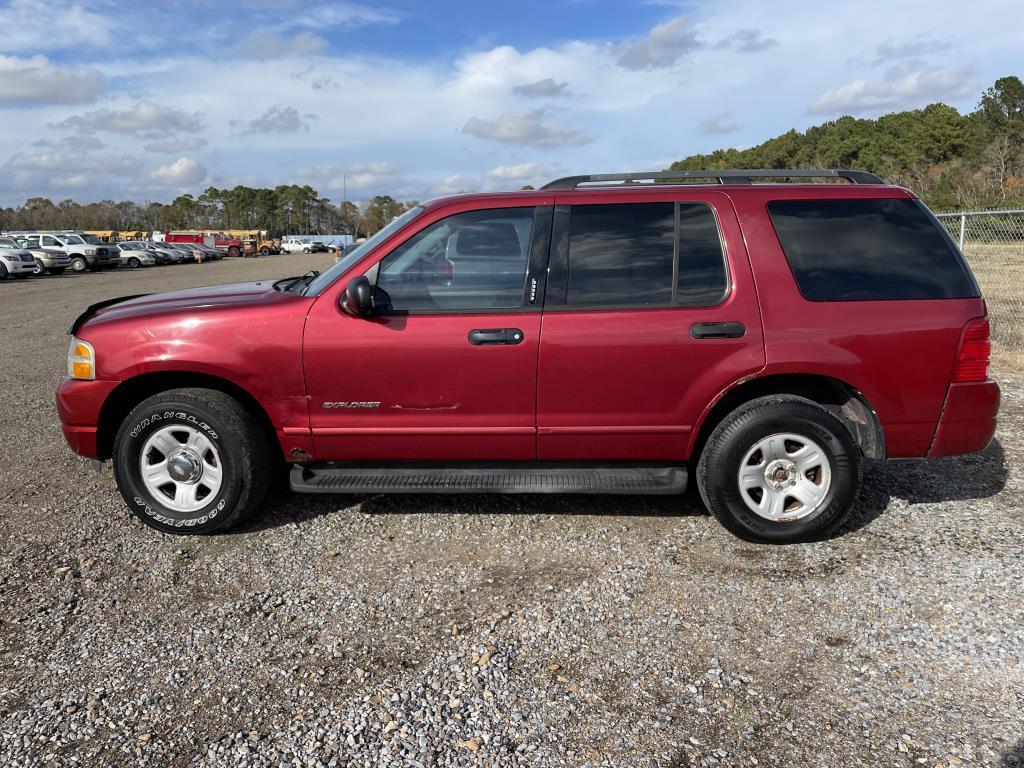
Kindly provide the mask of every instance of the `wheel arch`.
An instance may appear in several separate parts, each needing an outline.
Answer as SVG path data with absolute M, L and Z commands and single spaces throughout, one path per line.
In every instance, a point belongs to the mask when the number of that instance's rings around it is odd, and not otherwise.
M 137 375 L 122 382 L 108 395 L 101 408 L 97 428 L 97 449 L 102 460 L 112 458 L 114 440 L 121 423 L 134 407 L 147 398 L 168 390 L 184 388 L 203 388 L 219 391 L 236 399 L 257 420 L 275 457 L 283 462 L 283 455 L 280 443 L 269 415 L 260 402 L 242 387 L 226 379 L 210 374 L 191 371 L 162 371 Z
M 710 435 L 726 416 L 740 406 L 753 399 L 769 395 L 793 395 L 811 400 L 832 413 L 846 425 L 865 458 L 884 459 L 886 455 L 884 432 L 876 413 L 865 395 L 849 384 L 839 379 L 819 374 L 801 373 L 797 374 L 774 374 L 738 382 L 724 392 L 705 413 L 696 428 L 689 455 L 692 460 L 698 459 Z

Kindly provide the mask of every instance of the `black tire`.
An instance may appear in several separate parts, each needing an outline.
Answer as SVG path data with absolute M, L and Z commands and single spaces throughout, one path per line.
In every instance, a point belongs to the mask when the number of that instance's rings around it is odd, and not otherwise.
M 77 273 L 85 273 L 90 267 L 84 257 L 78 256 L 73 256 L 71 263 L 71 269 Z
M 122 422 L 114 442 L 113 468 L 118 487 L 130 510 L 146 524 L 160 531 L 177 534 L 208 534 L 229 529 L 257 509 L 264 498 L 272 471 L 271 450 L 264 435 L 250 414 L 233 398 L 219 391 L 195 388 L 171 390 L 152 396 L 137 406 Z M 159 429 L 176 425 L 194 430 L 209 440 L 219 455 L 223 478 L 219 490 L 210 494 L 207 503 L 193 512 L 180 512 L 168 507 L 148 489 L 142 479 L 142 451 L 148 438 Z M 155 491 L 162 495 L 163 488 Z
M 36 259 L 36 268 L 34 274 L 39 276 L 47 274 L 47 270 L 43 263 L 40 259 Z
M 0 280 L 5 280 L 8 276 L 8 271 L 5 265 L 0 261 Z
M 259 255 L 266 256 L 270 255 L 270 250 L 268 247 L 264 246 L 259 249 Z
M 228 248 L 228 255 L 231 257 L 238 257 L 240 252 L 238 247 L 232 246 Z
M 131 269 L 138 269 L 141 265 L 141 261 L 136 257 L 131 257 L 128 261 L 128 267 Z
M 812 401 L 793 396 L 775 395 L 756 399 L 744 404 L 728 415 L 713 431 L 701 454 L 696 473 L 699 492 L 706 506 L 727 530 L 748 541 L 782 544 L 818 539 L 826 536 L 842 524 L 853 507 L 861 486 L 863 466 L 861 451 L 850 432 L 838 418 Z M 744 458 L 759 440 L 780 433 L 792 433 L 813 440 L 823 451 L 829 463 L 831 479 L 824 497 L 813 512 L 789 522 L 774 521 L 757 514 L 744 503 L 738 475 Z

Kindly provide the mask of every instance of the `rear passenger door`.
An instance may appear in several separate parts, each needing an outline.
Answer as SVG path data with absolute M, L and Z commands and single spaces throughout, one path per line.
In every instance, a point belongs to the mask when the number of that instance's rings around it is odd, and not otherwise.
M 681 196 L 678 189 L 624 194 L 605 191 L 557 197 L 538 366 L 538 459 L 545 460 L 624 459 L 678 461 L 688 458 L 694 426 L 707 406 L 726 386 L 764 366 L 764 345 L 757 298 L 739 226 L 729 198 L 716 190 L 694 190 Z

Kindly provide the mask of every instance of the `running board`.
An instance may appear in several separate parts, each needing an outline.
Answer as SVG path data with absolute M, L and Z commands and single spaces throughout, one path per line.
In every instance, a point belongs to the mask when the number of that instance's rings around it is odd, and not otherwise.
M 344 462 L 293 465 L 290 476 L 291 490 L 302 493 L 484 493 L 507 494 L 532 493 L 619 494 L 667 495 L 684 493 L 687 485 L 687 469 L 682 466 L 595 465 L 585 464 L 563 465 L 535 463 L 505 464 L 364 464 Z

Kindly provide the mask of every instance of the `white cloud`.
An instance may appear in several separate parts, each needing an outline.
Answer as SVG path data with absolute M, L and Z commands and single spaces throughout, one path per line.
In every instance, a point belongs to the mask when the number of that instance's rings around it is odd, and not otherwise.
M 730 119 L 728 112 L 705 117 L 700 123 L 700 129 L 703 134 L 710 135 L 721 135 L 735 132 L 738 128 L 738 125 Z
M 891 79 L 879 81 L 856 80 L 822 94 L 807 110 L 810 115 L 823 115 L 877 113 L 884 111 L 915 107 L 931 101 L 956 100 L 966 97 L 977 90 L 970 67 L 956 70 L 920 70 L 898 75 Z
M 80 172 L 99 172 L 116 175 L 137 173 L 141 167 L 141 162 L 136 158 L 124 156 L 106 156 L 83 153 L 79 150 L 62 148 L 36 153 L 17 153 L 8 160 L 6 168 L 16 171 L 43 171 L 48 173 L 69 174 Z
M 239 44 L 237 51 L 239 56 L 263 61 L 292 57 L 298 57 L 319 54 L 327 47 L 327 41 L 321 36 L 307 32 L 302 32 L 290 37 L 271 30 L 253 32 Z
M 572 127 L 546 121 L 544 109 L 523 113 L 507 112 L 492 120 L 471 117 L 462 128 L 464 132 L 482 139 L 542 148 L 554 148 L 573 145 L 578 146 L 588 143 L 592 140 L 581 131 Z
M 180 152 L 197 150 L 202 148 L 208 144 L 207 140 L 200 137 L 194 137 L 190 138 L 174 139 L 162 141 L 149 142 L 142 147 L 149 152 L 168 154 L 175 154 Z
M 105 147 L 104 142 L 95 136 L 85 135 L 71 135 L 57 140 L 43 139 L 33 142 L 34 146 L 45 147 L 61 147 L 80 152 L 86 152 L 101 149 Z
M 538 163 L 519 163 L 521 164 L 501 165 L 496 167 L 487 172 L 487 177 L 495 181 L 512 182 L 523 182 L 541 179 L 547 179 L 551 174 L 545 165 Z
M 287 26 L 320 29 L 336 27 L 354 27 L 375 24 L 391 24 L 399 21 L 400 16 L 393 11 L 353 2 L 334 2 L 317 5 L 303 5 L 301 11 L 288 20 Z
M 171 135 L 177 131 L 194 132 L 202 129 L 203 122 L 200 113 L 190 113 L 178 108 L 161 106 L 149 101 L 140 101 L 131 108 L 121 111 L 102 109 L 70 117 L 52 127 L 61 128 L 72 128 L 81 133 L 94 133 L 100 131 L 132 135 L 144 138 Z
M 549 77 L 536 82 L 513 87 L 513 94 L 533 98 L 548 98 L 568 96 L 568 82 L 557 82 L 552 78 Z
M 0 55 L 0 105 L 76 104 L 94 101 L 106 88 L 106 79 L 99 71 L 87 68 L 79 69 L 62 67 L 53 63 L 44 56 L 38 55 L 25 59 L 12 56 Z
M 185 187 L 197 184 L 206 178 L 207 172 L 204 166 L 193 158 L 182 157 L 172 163 L 158 167 L 150 173 L 150 178 L 155 182 L 162 185 L 177 187 Z
M 950 50 L 952 43 L 946 39 L 939 39 L 921 35 L 916 35 L 911 38 L 899 40 L 887 39 L 875 49 L 875 65 L 889 61 L 913 60 Z
M 116 25 L 114 17 L 108 17 L 87 8 L 77 2 L 68 2 L 61 0 L 11 0 L 0 9 L 0 30 L 4 30 L 0 48 L 6 51 L 33 52 L 74 48 L 81 45 L 102 46 L 111 42 Z
M 240 131 L 243 135 L 260 134 L 285 134 L 297 132 L 301 130 L 309 132 L 309 119 L 315 119 L 314 115 L 301 115 L 295 107 L 275 105 L 269 108 L 261 115 L 245 123 L 235 122 L 236 126 L 240 127 Z
M 647 70 L 670 67 L 702 46 L 699 35 L 686 18 L 677 18 L 653 28 L 645 38 L 631 45 L 619 59 L 619 65 L 631 70 Z
M 759 29 L 749 28 L 743 28 L 715 44 L 716 49 L 731 49 L 743 53 L 750 53 L 764 51 L 780 45 L 776 39 L 768 37 Z

